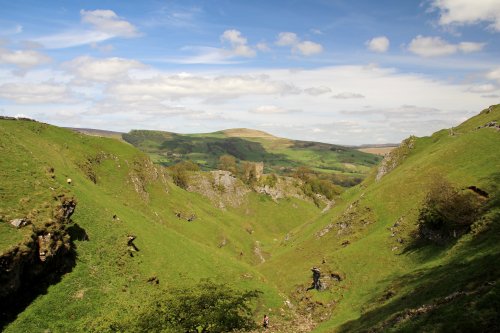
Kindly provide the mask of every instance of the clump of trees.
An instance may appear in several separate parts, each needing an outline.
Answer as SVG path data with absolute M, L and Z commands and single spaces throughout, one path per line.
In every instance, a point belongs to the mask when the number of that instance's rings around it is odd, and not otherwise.
M 303 182 L 302 189 L 305 194 L 310 197 L 314 198 L 316 194 L 320 194 L 331 200 L 337 195 L 341 193 L 342 189 L 337 185 L 335 185 L 330 179 L 321 178 L 319 174 L 310 169 L 306 167 L 298 167 L 293 175 L 293 176 L 302 180 Z
M 169 167 L 170 173 L 172 177 L 174 183 L 181 188 L 186 189 L 188 185 L 189 179 L 189 171 L 198 171 L 200 170 L 199 166 L 195 163 L 191 161 L 184 161 Z
M 425 239 L 437 241 L 452 237 L 457 237 L 469 231 L 472 224 L 479 218 L 481 210 L 482 203 L 479 197 L 471 191 L 464 191 L 455 187 L 445 179 L 441 177 L 435 177 L 432 181 L 428 192 L 419 213 L 418 219 L 419 227 L 419 236 Z
M 202 280 L 199 284 L 189 289 L 181 288 L 173 288 L 166 294 L 157 298 L 141 317 L 136 329 L 143 332 L 159 332 L 214 333 L 252 330 L 256 328 L 256 324 L 253 318 L 253 305 L 262 292 L 256 290 L 244 291 L 236 290 L 225 284 L 219 284 L 209 280 Z

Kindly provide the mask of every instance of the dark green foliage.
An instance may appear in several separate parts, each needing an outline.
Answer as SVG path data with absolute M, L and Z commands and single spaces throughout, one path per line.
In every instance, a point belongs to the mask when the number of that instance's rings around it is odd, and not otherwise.
M 418 219 L 420 236 L 427 238 L 431 238 L 430 232 L 437 232 L 438 238 L 461 234 L 469 230 L 471 224 L 479 217 L 481 202 L 476 194 L 470 191 L 461 191 L 456 188 L 445 179 L 441 177 L 435 177 L 431 184 L 423 206 L 420 210 Z
M 136 330 L 147 332 L 230 332 L 237 330 L 242 331 L 253 329 L 256 327 L 253 317 L 252 302 L 262 293 L 256 290 L 246 291 L 238 291 L 224 284 L 218 284 L 208 280 L 203 280 L 196 286 L 189 289 L 179 288 L 171 290 L 168 294 L 159 297 L 140 319 Z
M 293 176 L 302 180 L 304 183 L 302 188 L 305 194 L 311 197 L 314 197 L 314 194 L 320 194 L 331 200 L 342 192 L 342 189 L 326 177 L 328 176 L 323 176 L 317 173 L 306 167 L 298 167 Z

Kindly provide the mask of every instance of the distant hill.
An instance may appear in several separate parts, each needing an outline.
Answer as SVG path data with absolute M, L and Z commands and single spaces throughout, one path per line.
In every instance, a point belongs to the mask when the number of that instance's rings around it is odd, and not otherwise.
M 362 152 L 355 149 L 338 145 L 307 141 L 300 141 L 277 137 L 262 131 L 240 128 L 202 134 L 180 134 L 168 132 L 157 131 L 135 130 L 123 135 L 123 139 L 150 155 L 155 162 L 168 166 L 186 160 L 190 160 L 200 165 L 203 170 L 213 170 L 218 168 L 219 157 L 223 155 L 231 155 L 241 161 L 264 162 L 265 172 L 270 173 L 285 174 L 291 172 L 298 167 L 305 166 L 321 173 L 342 175 L 346 177 L 360 180 L 364 178 L 368 171 L 382 159 L 378 156 Z

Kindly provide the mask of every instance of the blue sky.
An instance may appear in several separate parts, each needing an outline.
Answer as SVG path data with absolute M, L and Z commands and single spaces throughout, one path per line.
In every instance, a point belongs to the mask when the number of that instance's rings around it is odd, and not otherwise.
M 138 128 L 157 129 L 184 133 L 207 132 L 236 127 L 256 128 L 283 137 L 347 144 L 398 142 L 411 134 L 423 136 L 441 128 L 454 126 L 489 105 L 500 103 L 500 0 L 350 1 L 315 0 L 311 1 L 214 1 L 0 1 L 0 114 L 26 116 L 61 126 L 88 127 L 122 131 Z

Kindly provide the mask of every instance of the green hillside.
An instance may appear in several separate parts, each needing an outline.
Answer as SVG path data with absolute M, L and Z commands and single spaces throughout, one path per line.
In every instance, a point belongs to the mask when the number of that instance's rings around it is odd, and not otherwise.
M 241 161 L 264 162 L 266 172 L 271 173 L 283 174 L 291 172 L 298 167 L 305 166 L 322 173 L 335 174 L 359 181 L 364 178 L 370 169 L 380 161 L 381 157 L 338 145 L 304 141 L 298 141 L 276 137 L 264 132 L 246 129 L 233 129 L 213 133 L 203 134 L 179 134 L 167 132 L 155 131 L 135 130 L 123 135 L 123 139 L 149 154 L 155 162 L 168 166 L 186 160 L 190 160 L 200 165 L 204 171 L 217 169 L 220 155 L 231 155 Z
M 21 277 L 30 273 L 28 264 L 53 268 L 35 284 L 21 284 L 19 296 L 0 308 L 5 332 L 134 332 L 142 316 L 150 310 L 152 300 L 176 287 L 190 288 L 205 277 L 240 290 L 257 289 L 263 293 L 253 306 L 257 322 L 265 312 L 270 315 L 271 332 L 358 332 L 362 331 L 491 332 L 500 330 L 500 297 L 498 290 L 500 275 L 500 206 L 499 202 L 500 164 L 499 137 L 500 105 L 485 110 L 453 130 L 442 130 L 429 137 L 407 139 L 380 164 L 371 169 L 363 183 L 344 192 L 330 210 L 322 211 L 310 200 L 296 195 L 274 200 L 268 195 L 248 191 L 237 204 L 221 208 L 201 194 L 186 191 L 174 185 L 167 170 L 131 145 L 110 138 L 92 137 L 37 122 L 9 120 L 0 120 L 0 256 L 0 282 L 10 288 L 17 262 L 31 260 L 19 271 Z M 242 160 L 264 161 L 268 167 L 299 166 L 299 161 L 312 168 L 345 172 L 334 168 L 350 162 L 346 159 L 354 153 L 355 162 L 367 168 L 375 162 L 373 155 L 344 151 L 332 155 L 315 143 L 286 142 L 268 135 L 243 132 L 182 136 L 161 132 L 137 131 L 124 138 L 148 153 L 156 154 L 156 162 L 172 163 L 162 149 L 183 148 L 178 153 L 211 168 L 207 156 L 231 153 L 227 147 L 236 147 Z M 418 224 L 429 191 L 445 180 L 456 190 L 455 195 L 477 202 L 473 223 L 456 229 L 436 229 L 429 241 Z M 50 234 L 54 241 L 48 256 L 65 255 L 64 266 L 55 266 L 60 261 L 53 259 L 40 264 L 38 246 L 30 240 Z M 312 266 L 320 267 L 324 291 L 310 290 Z M 32 224 L 16 230 L 8 221 L 26 217 Z M 70 221 L 63 216 L 70 201 L 77 204 Z M 136 236 L 133 242 L 138 251 L 127 243 L 130 235 Z M 0 292 L 4 298 L 6 286 Z

